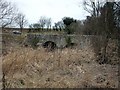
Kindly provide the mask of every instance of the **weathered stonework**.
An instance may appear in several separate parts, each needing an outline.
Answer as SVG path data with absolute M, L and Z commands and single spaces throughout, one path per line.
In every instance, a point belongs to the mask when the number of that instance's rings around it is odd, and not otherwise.
M 35 37 L 39 39 L 39 43 L 43 44 L 44 43 L 48 41 L 50 41 L 54 42 L 57 46 L 58 48 L 61 47 L 65 47 L 67 43 L 66 42 L 66 38 L 68 38 L 68 36 L 71 40 L 71 42 L 77 44 L 78 48 L 92 47 L 91 46 L 97 43 L 100 43 L 97 45 L 102 46 L 103 43 L 104 45 L 104 41 L 105 41 L 103 37 L 99 36 L 89 35 L 43 35 L 39 34 L 41 35 L 35 34 L 28 34 L 27 36 L 27 40 L 28 44 L 32 39 L 36 38 Z M 93 40 L 95 40 L 95 43 L 94 42 Z

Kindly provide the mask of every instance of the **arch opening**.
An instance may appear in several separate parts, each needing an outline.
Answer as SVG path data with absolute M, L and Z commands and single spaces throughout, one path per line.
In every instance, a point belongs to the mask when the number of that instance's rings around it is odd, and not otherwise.
M 48 49 L 51 50 L 55 49 L 57 47 L 56 43 L 51 41 L 48 41 L 42 44 L 43 47 Z

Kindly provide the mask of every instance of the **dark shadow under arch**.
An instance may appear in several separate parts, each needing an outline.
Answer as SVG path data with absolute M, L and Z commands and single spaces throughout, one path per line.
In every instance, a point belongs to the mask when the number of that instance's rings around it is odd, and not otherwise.
M 45 44 L 44 42 L 42 46 L 45 48 L 52 50 L 56 48 L 57 46 L 55 42 L 51 41 L 46 41 Z

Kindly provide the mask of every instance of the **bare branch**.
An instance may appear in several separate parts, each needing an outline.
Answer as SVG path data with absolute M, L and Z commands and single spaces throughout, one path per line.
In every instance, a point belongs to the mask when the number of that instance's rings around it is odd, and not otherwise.
M 14 16 L 15 13 L 14 12 L 16 11 L 14 6 L 11 6 L 13 5 L 9 2 L 2 0 L 0 0 L 0 27 L 1 27 L 5 28 L 4 27 L 9 25 L 13 22 L 13 18 L 15 15 Z
M 99 0 L 95 1 L 91 0 L 84 0 L 83 5 L 85 6 L 83 7 L 85 11 L 86 11 L 92 15 L 96 17 L 100 15 L 100 9 L 102 8 L 100 8 L 103 4 L 104 6 L 104 2 L 103 2 Z
M 27 24 L 27 21 L 24 14 L 20 13 L 19 12 L 15 18 L 15 22 L 17 26 L 18 25 L 20 28 L 22 32 L 23 27 Z

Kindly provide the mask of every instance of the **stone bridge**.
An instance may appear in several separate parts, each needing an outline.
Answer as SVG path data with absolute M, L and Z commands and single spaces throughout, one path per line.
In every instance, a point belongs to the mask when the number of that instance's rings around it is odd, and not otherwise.
M 98 44 L 99 47 L 99 45 L 104 43 L 103 40 L 104 40 L 103 37 L 99 36 L 89 35 L 50 35 L 36 34 L 28 34 L 27 37 L 27 41 L 30 45 L 30 42 L 36 38 L 39 40 L 39 44 L 42 44 L 43 45 L 51 43 L 58 47 L 58 48 L 65 47 L 67 44 L 68 39 L 70 39 L 70 42 L 74 44 L 79 48 L 82 48 L 83 50 L 83 48 L 92 46 L 94 44 Z M 95 43 L 93 42 L 96 41 Z

